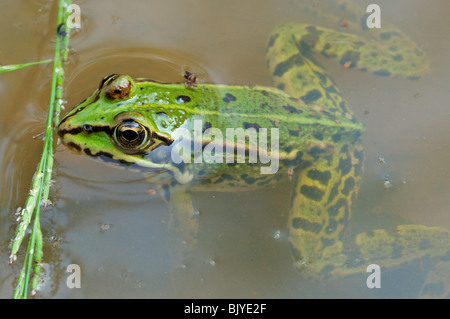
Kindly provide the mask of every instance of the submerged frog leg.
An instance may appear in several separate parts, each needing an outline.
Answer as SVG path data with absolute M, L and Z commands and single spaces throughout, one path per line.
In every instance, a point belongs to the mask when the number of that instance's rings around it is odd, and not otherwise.
M 268 66 L 275 86 L 285 91 L 292 96 L 300 98 L 306 103 L 313 103 L 329 108 L 331 112 L 340 110 L 343 116 L 350 116 L 348 106 L 342 97 L 334 81 L 311 55 L 314 54 L 333 59 L 349 68 L 356 67 L 363 71 L 367 71 L 382 76 L 398 76 L 408 78 L 417 78 L 426 72 L 429 68 L 429 62 L 423 51 L 412 41 L 397 29 L 385 28 L 381 30 L 371 30 L 367 31 L 371 39 L 364 38 L 358 35 L 336 31 L 332 29 L 311 25 L 284 24 L 276 28 L 269 38 L 267 49 Z
M 289 241 L 295 263 L 300 268 L 312 269 L 314 274 L 326 273 L 329 269 L 344 265 L 347 258 L 343 255 L 341 237 L 349 219 L 352 201 L 356 194 L 363 167 L 364 155 L 358 140 L 344 142 L 338 135 L 333 141 L 333 149 L 326 149 L 325 144 L 311 145 L 309 149 L 300 151 L 302 158 L 294 173 L 294 188 L 291 195 L 290 210 L 288 221 Z M 309 52 L 319 40 L 319 34 L 313 26 L 284 25 L 277 28 L 270 37 L 267 48 L 268 67 L 275 85 L 294 97 L 302 99 L 305 103 L 316 104 L 336 118 L 344 117 L 357 122 L 338 89 L 335 82 L 319 64 L 310 57 Z
M 165 201 L 168 203 L 170 216 L 169 227 L 170 229 L 179 233 L 182 238 L 184 247 L 191 251 L 196 245 L 199 226 L 198 223 L 193 206 L 191 193 L 188 185 L 184 185 L 176 183 L 174 185 L 161 187 L 160 192 Z
M 399 225 L 393 230 L 375 230 L 365 233 L 358 234 L 355 238 L 353 242 L 349 242 L 344 251 L 347 257 L 347 269 L 335 269 L 333 274 L 340 275 L 346 275 L 354 273 L 358 270 L 358 264 L 361 264 L 362 270 L 369 264 L 377 264 L 386 269 L 398 266 L 403 263 L 426 257 L 432 258 L 445 255 L 449 252 L 450 244 L 450 230 L 438 227 L 431 227 L 420 225 Z M 441 280 L 447 279 L 446 285 L 450 284 L 449 278 L 442 277 Z
M 174 182 L 170 185 L 164 185 L 158 188 L 161 197 L 168 203 L 170 217 L 169 224 L 169 229 L 174 232 L 168 245 L 170 252 L 174 259 L 175 263 L 168 271 L 169 276 L 175 295 L 184 297 L 198 294 L 197 288 L 198 284 L 203 278 L 199 273 L 189 269 L 194 269 L 201 257 L 197 254 L 198 250 L 197 246 L 199 226 L 198 219 L 195 213 L 191 194 L 190 185 Z
M 337 116 L 349 113 L 349 117 L 352 117 L 346 101 L 343 98 L 335 82 L 319 64 L 310 57 L 307 46 L 311 46 L 320 39 L 318 34 L 313 35 L 307 30 L 317 28 L 313 26 L 281 25 L 271 34 L 267 47 L 267 56 L 268 68 L 275 86 L 292 96 L 301 99 L 306 103 L 313 103 L 325 108 L 330 112 Z M 300 43 L 304 44 L 305 49 L 300 48 Z
M 289 241 L 296 266 L 313 277 L 340 276 L 365 271 L 368 264 L 375 263 L 383 267 L 391 267 L 417 258 L 442 256 L 448 254 L 450 245 L 450 231 L 442 228 L 417 225 L 400 225 L 394 231 L 378 230 L 360 234 L 344 246 L 343 237 L 353 201 L 357 192 L 363 165 L 363 153 L 357 140 L 342 140 L 340 135 L 331 149 L 321 149 L 319 144 L 298 153 L 302 156 L 294 175 L 294 188 L 292 192 L 288 222 L 289 234 Z M 268 65 L 274 84 L 292 96 L 302 99 L 305 103 L 318 105 L 337 118 L 341 116 L 356 122 L 346 102 L 342 97 L 334 81 L 312 57 L 312 52 L 337 60 L 348 67 L 354 67 L 382 76 L 396 75 L 414 79 L 428 70 L 429 63 L 422 51 L 410 40 L 396 29 L 386 29 L 372 33 L 374 40 L 367 40 L 356 35 L 340 33 L 330 29 L 307 25 L 284 25 L 277 28 L 270 37 L 267 48 Z M 429 278 L 429 284 L 424 286 L 423 293 L 426 294 L 433 283 L 433 278 Z M 446 271 L 447 263 L 439 262 L 437 270 Z M 448 281 L 441 288 L 441 295 L 446 295 Z
M 443 298 L 447 299 L 450 298 L 450 262 L 448 259 L 448 255 L 445 261 L 439 261 L 434 268 L 429 274 L 421 290 L 420 295 L 423 298 Z
M 295 264 L 301 270 L 305 269 L 310 276 L 317 276 L 327 275 L 332 269 L 346 267 L 347 259 L 343 252 L 342 237 L 346 226 L 351 214 L 351 206 L 357 192 L 362 171 L 363 153 L 359 144 L 349 146 L 345 145 L 337 150 L 337 154 L 333 154 L 317 157 L 316 153 L 304 152 L 302 159 L 302 163 L 294 172 L 294 187 L 291 194 L 290 211 L 288 219 L 289 241 Z
M 289 240 L 294 261 L 297 268 L 313 278 L 334 277 L 340 277 L 366 271 L 366 267 L 370 264 L 377 264 L 384 268 L 391 268 L 419 258 L 443 256 L 449 253 L 450 245 L 450 230 L 438 227 L 430 227 L 419 225 L 400 225 L 391 231 L 385 230 L 375 230 L 357 235 L 352 239 L 347 237 L 346 226 L 351 214 L 351 207 L 357 193 L 362 170 L 363 154 L 358 144 L 343 146 L 335 156 L 316 158 L 306 153 L 302 157 L 303 162 L 294 175 L 294 188 L 291 195 L 290 211 L 288 220 Z M 450 281 L 443 284 L 448 285 Z

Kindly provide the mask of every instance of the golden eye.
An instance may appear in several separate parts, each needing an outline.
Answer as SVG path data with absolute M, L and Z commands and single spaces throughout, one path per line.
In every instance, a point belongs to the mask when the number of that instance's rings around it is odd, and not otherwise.
M 150 137 L 149 131 L 142 124 L 130 119 L 128 119 L 121 122 L 115 127 L 114 132 L 114 140 L 117 146 L 124 152 L 128 154 L 135 154 L 140 152 L 146 147 Z
M 130 95 L 132 85 L 130 81 L 125 77 L 118 77 L 112 81 L 109 85 L 107 85 L 105 92 L 105 96 L 110 100 L 125 99 L 129 97 Z

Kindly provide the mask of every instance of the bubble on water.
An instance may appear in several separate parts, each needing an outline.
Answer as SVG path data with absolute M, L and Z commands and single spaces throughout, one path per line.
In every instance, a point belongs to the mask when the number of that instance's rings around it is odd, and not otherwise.
M 309 260 L 305 258 L 294 262 L 294 267 L 300 270 L 309 268 L 311 267 L 308 261 Z
M 392 187 L 393 185 L 392 181 L 389 175 L 387 174 L 383 177 L 382 182 L 384 189 L 387 189 Z
M 281 232 L 280 230 L 276 230 L 274 233 L 273 238 L 276 239 L 280 239 L 281 237 Z
M 204 263 L 204 264 L 212 266 L 215 266 L 216 265 L 216 261 L 214 259 L 210 258 L 211 259 L 207 259 Z

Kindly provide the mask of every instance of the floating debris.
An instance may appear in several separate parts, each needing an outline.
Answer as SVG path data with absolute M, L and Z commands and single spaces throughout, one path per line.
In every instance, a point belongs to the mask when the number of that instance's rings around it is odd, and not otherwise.
M 276 230 L 274 233 L 274 234 L 273 238 L 276 239 L 280 239 L 281 237 L 281 232 L 280 230 Z
M 214 266 L 216 265 L 216 261 L 212 259 L 207 259 L 207 260 L 203 262 L 203 264 L 210 265 L 210 266 Z
M 344 68 L 349 68 L 353 66 L 353 65 L 352 61 L 347 61 L 343 64 Z
M 101 233 L 103 233 L 112 228 L 113 226 L 113 224 L 109 224 L 99 223 L 98 226 L 100 230 Z
M 51 200 L 49 199 L 42 199 L 41 202 L 41 207 L 44 208 L 45 208 L 52 205 L 53 204 Z
M 311 267 L 307 259 L 305 258 L 306 259 L 299 260 L 295 262 L 294 261 L 294 266 L 298 269 L 306 269 Z
M 382 182 L 384 189 L 387 189 L 392 187 L 393 185 L 392 181 L 389 176 L 389 175 L 386 174 L 383 178 Z
M 338 27 L 346 28 L 350 25 L 349 24 L 348 20 L 344 19 L 340 20 L 338 24 L 340 26 Z

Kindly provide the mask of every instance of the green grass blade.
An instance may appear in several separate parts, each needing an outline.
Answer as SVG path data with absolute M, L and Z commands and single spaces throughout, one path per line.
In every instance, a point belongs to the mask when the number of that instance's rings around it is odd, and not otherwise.
M 43 153 L 36 172 L 33 178 L 30 192 L 26 200 L 25 208 L 20 210 L 19 222 L 13 242 L 12 240 L 9 262 L 12 263 L 16 261 L 18 252 L 24 239 L 24 238 L 34 213 L 34 220 L 22 271 L 19 275 L 13 298 L 28 298 L 29 286 L 31 282 L 32 294 L 36 293 L 41 268 L 43 245 L 42 234 L 39 221 L 40 209 L 49 203 L 48 197 L 51 180 L 53 165 L 54 144 L 53 135 L 53 124 L 59 122 L 59 114 L 61 107 L 63 91 L 64 77 L 64 71 L 61 59 L 61 54 L 66 57 L 68 50 L 68 44 L 69 30 L 60 31 L 65 27 L 65 22 L 71 13 L 66 10 L 71 1 L 67 0 L 59 0 L 57 24 L 52 82 L 51 85 L 51 91 L 44 140 Z M 32 277 L 32 271 L 35 271 Z
M 17 70 L 30 66 L 42 64 L 51 62 L 52 61 L 51 59 L 47 59 L 47 60 L 40 61 L 27 63 L 19 64 L 8 65 L 0 66 L 0 74 L 9 72 Z

